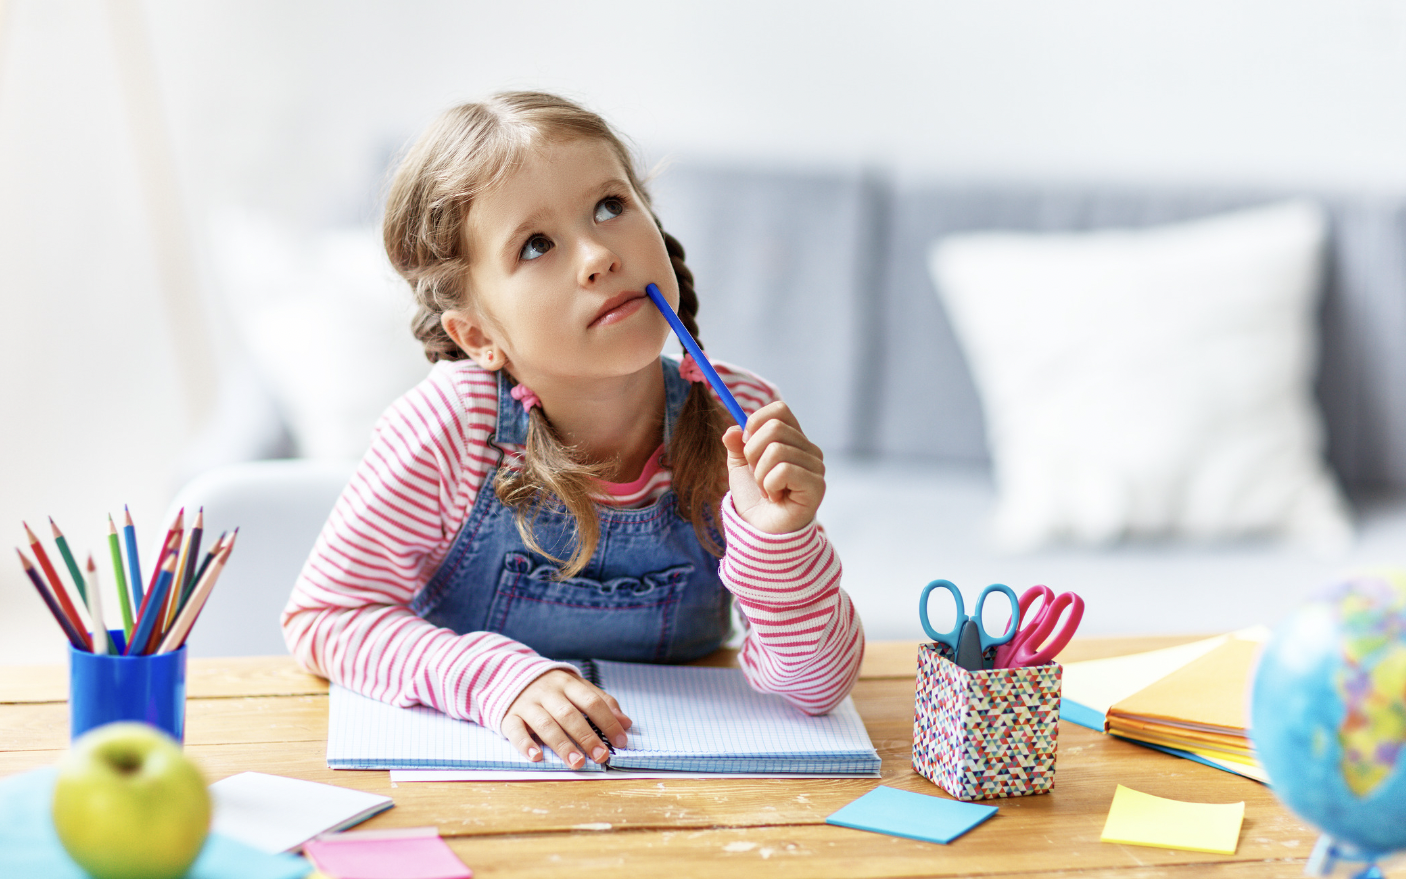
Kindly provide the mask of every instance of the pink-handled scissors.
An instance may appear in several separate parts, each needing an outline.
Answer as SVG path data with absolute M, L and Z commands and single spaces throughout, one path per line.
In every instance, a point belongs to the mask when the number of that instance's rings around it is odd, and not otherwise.
M 1020 624 L 1015 636 L 1008 642 L 996 648 L 993 668 L 1012 668 L 1042 665 L 1053 659 L 1069 642 L 1082 619 L 1084 603 L 1081 597 L 1071 592 L 1056 595 L 1048 586 L 1036 585 L 1027 590 L 1019 600 Z M 1033 615 L 1029 612 L 1037 599 L 1041 602 L 1039 608 Z

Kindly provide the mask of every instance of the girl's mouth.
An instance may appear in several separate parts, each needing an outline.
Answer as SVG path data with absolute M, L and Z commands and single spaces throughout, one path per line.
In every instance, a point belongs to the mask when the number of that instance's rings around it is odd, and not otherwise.
M 608 325 L 621 321 L 637 312 L 642 306 L 645 301 L 645 297 L 639 294 L 628 294 L 627 296 L 619 297 L 608 302 L 602 310 L 591 323 L 588 327 L 595 327 Z

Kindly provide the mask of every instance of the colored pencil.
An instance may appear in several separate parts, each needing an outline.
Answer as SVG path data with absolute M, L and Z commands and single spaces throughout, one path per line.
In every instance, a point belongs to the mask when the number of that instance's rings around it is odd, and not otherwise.
M 162 641 L 156 652 L 163 653 L 177 649 L 184 643 L 209 596 L 233 547 L 233 540 L 231 539 L 204 573 L 193 590 L 190 599 Z
M 18 548 L 15 549 L 29 578 L 70 642 L 77 649 L 88 651 L 89 647 L 86 641 L 79 633 L 45 584 L 39 572 L 29 561 Z
M 160 566 L 152 570 L 152 577 L 144 596 L 135 615 L 136 624 L 139 625 L 142 618 L 146 613 L 151 604 L 156 581 L 160 579 Z M 158 555 L 158 558 L 163 565 L 168 555 L 167 549 L 174 538 L 172 534 L 168 533 L 167 541 Z
M 90 617 L 94 630 L 92 636 L 93 650 L 94 654 L 116 654 L 115 644 L 111 642 L 102 608 L 100 590 L 98 583 L 96 566 L 90 553 L 87 559 L 88 588 L 87 599 Z
M 81 616 L 75 607 L 37 537 L 27 525 L 22 522 L 25 532 L 35 556 L 48 581 L 50 589 L 73 626 L 80 633 L 85 649 L 92 650 L 86 634 L 86 629 Z
M 134 630 L 133 640 L 129 643 L 125 655 L 145 655 L 150 653 L 149 644 L 157 629 L 157 623 L 164 610 L 165 598 L 170 589 L 174 577 L 175 559 L 174 554 L 167 554 L 166 559 L 160 568 L 154 584 L 148 591 L 147 599 Z
M 130 640 L 134 625 L 131 602 L 128 591 L 117 530 L 111 515 L 109 515 L 109 546 L 114 571 L 115 581 L 123 622 L 123 629 L 125 637 Z
M 177 514 L 168 530 L 151 573 L 147 580 L 147 591 L 149 592 L 157 579 L 159 569 L 164 562 L 165 556 L 171 547 L 171 537 L 183 531 L 184 507 Z
M 200 531 L 203 530 L 203 507 L 197 514 L 196 521 L 188 531 L 184 533 L 175 571 L 175 578 L 171 592 L 167 602 L 167 609 L 160 626 L 163 631 L 168 630 L 174 622 L 178 607 L 185 592 L 187 579 L 193 572 L 196 561 L 194 555 L 199 538 Z
M 706 378 L 739 426 L 745 429 L 747 416 L 690 333 L 664 298 L 656 285 L 651 283 L 646 285 L 646 293 L 670 325 L 681 343 L 701 369 Z
M 127 560 L 131 578 L 131 587 L 133 594 L 133 607 L 140 606 L 143 600 L 143 593 L 140 561 L 134 526 L 128 507 L 124 503 L 124 523 L 123 530 L 127 553 Z
M 196 577 L 204 525 L 203 518 L 203 507 L 198 509 L 196 521 L 192 530 L 191 547 L 189 555 L 183 575 L 182 588 L 179 604 L 184 605 L 188 599 L 191 591 L 198 581 Z
M 53 519 L 49 517 L 54 540 L 67 567 L 75 583 L 80 597 L 86 605 L 87 602 L 87 594 L 84 581 L 77 564 L 72 554 L 65 538 Z
M 180 519 L 177 526 L 168 531 L 166 539 L 158 555 L 157 565 L 153 570 L 148 583 L 146 599 L 150 600 L 150 594 L 168 557 L 174 559 L 178 556 L 184 527 L 179 527 Z M 165 607 L 164 602 L 170 598 L 169 593 L 164 596 L 161 614 L 158 618 L 157 626 L 161 626 L 165 618 Z
M 186 546 L 181 547 L 180 560 L 176 565 L 176 582 L 181 585 L 179 591 L 173 592 L 170 604 L 170 611 L 166 616 L 166 629 L 170 629 L 176 622 L 176 615 L 190 596 L 191 589 L 195 584 L 195 570 L 200 564 L 200 536 L 205 533 L 205 509 L 203 505 L 195 514 L 195 523 L 190 528 L 190 533 L 186 534 Z
M 222 532 L 214 545 L 210 547 L 194 576 L 194 583 L 198 584 L 208 568 L 223 547 L 226 539 L 230 537 L 230 532 Z M 178 614 L 183 611 L 189 600 L 189 596 L 184 596 Z

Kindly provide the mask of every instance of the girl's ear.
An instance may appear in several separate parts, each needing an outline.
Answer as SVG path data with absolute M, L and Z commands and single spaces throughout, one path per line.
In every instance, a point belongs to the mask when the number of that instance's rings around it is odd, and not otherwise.
M 507 365 L 507 357 L 488 334 L 485 327 L 477 316 L 466 310 L 446 310 L 441 315 L 441 324 L 444 330 L 460 349 L 485 370 L 495 371 Z

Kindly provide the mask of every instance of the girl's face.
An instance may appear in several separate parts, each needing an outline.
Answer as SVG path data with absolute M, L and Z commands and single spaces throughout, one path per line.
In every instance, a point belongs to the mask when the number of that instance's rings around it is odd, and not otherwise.
M 546 145 L 530 154 L 502 184 L 474 200 L 467 226 L 469 252 L 468 289 L 473 306 L 446 313 L 445 326 L 470 356 L 489 369 L 508 365 L 516 378 L 528 385 L 635 374 L 657 360 L 670 331 L 667 322 L 648 299 L 643 288 L 652 281 L 677 308 L 677 282 L 659 230 L 609 146 L 596 140 L 577 139 Z

